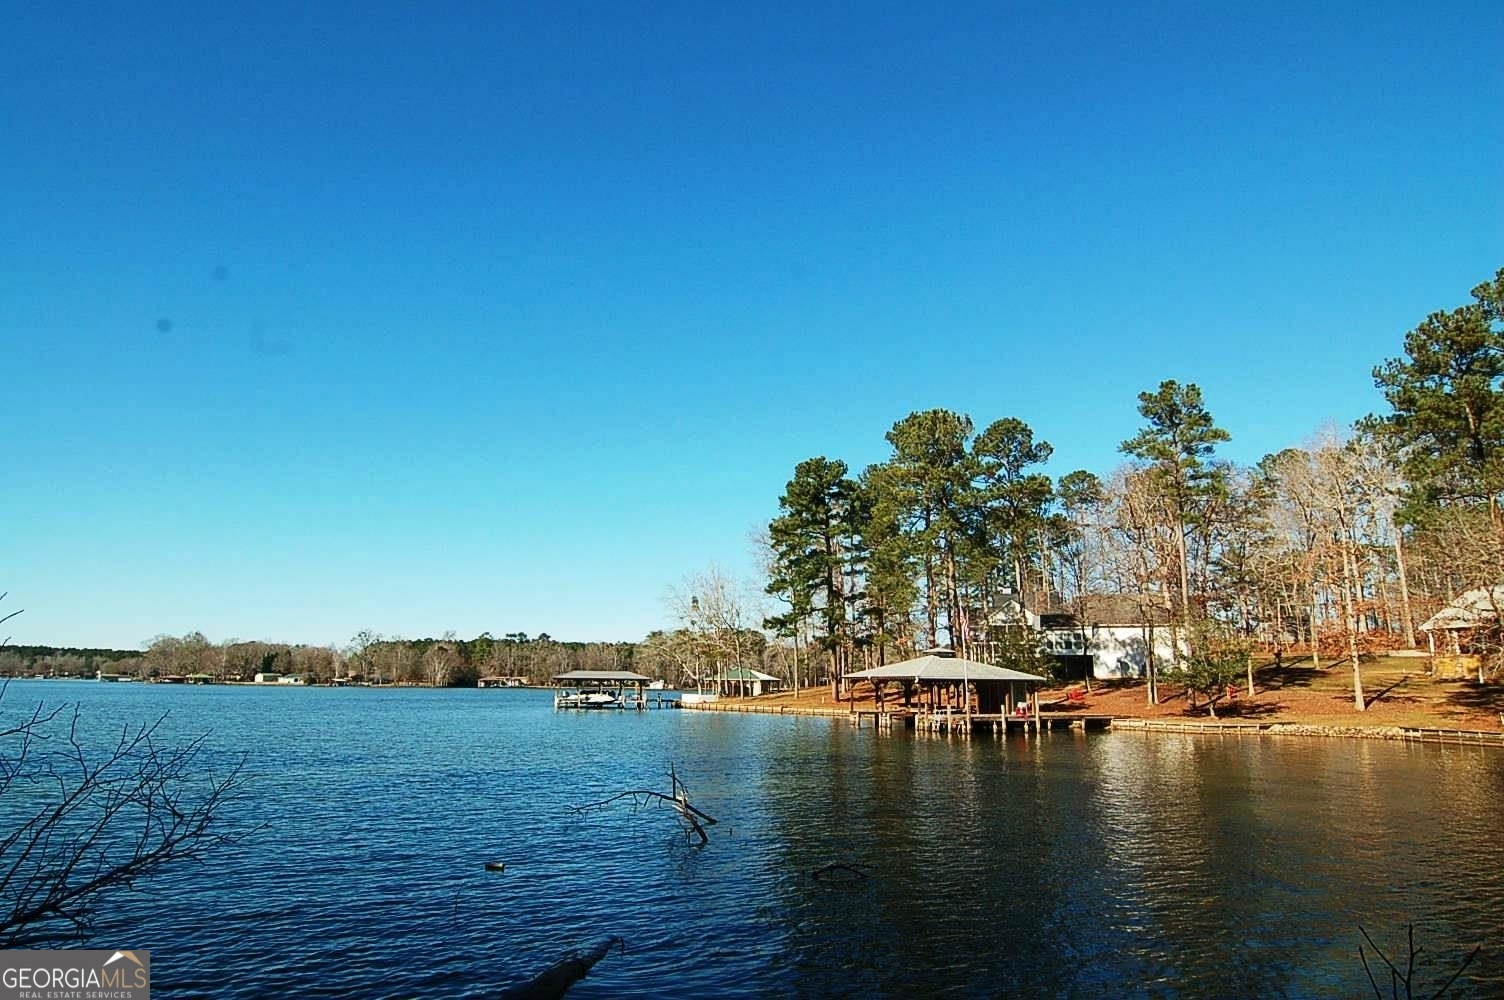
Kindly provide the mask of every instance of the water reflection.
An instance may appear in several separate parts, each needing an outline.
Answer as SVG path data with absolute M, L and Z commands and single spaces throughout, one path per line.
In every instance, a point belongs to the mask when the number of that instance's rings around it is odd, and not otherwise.
M 160 996 L 485 996 L 544 967 L 583 939 L 615 933 L 629 942 L 572 991 L 570 997 L 667 996 L 1359 996 L 1367 989 L 1356 953 L 1358 923 L 1395 946 L 1412 920 L 1423 947 L 1421 982 L 1437 982 L 1474 942 L 1489 944 L 1455 997 L 1504 995 L 1497 914 L 1504 892 L 1495 844 L 1504 757 L 1481 749 L 1312 740 L 1269 741 L 1123 733 L 973 740 L 860 730 L 826 720 L 681 712 L 557 713 L 529 692 L 133 690 L 133 685 L 77 685 L 66 692 L 113 721 L 170 708 L 173 733 L 214 732 L 213 752 L 227 759 L 249 750 L 255 782 L 235 821 L 264 830 L 205 866 L 179 869 L 107 912 L 98 936 L 153 948 Z M 704 850 L 688 846 L 672 813 L 652 809 L 576 817 L 568 808 L 630 787 L 665 788 L 674 765 L 699 806 L 721 820 Z M 834 860 L 870 865 L 870 878 L 816 879 L 810 872 Z M 486 860 L 506 861 L 504 876 L 483 872 Z
M 1054 996 L 1307 996 L 1350 992 L 1365 986 L 1356 953 L 1358 924 L 1401 932 L 1410 920 L 1439 956 L 1425 971 L 1450 972 L 1445 959 L 1461 960 L 1466 945 L 1491 935 L 1489 908 L 1504 895 L 1479 843 L 1464 852 L 1469 875 L 1459 880 L 1456 861 L 1425 855 L 1420 813 L 1460 811 L 1483 830 L 1493 812 L 1477 789 L 1497 787 L 1501 761 L 1473 754 L 1448 770 L 1453 783 L 1469 764 L 1479 771 L 1463 790 L 1427 778 L 1453 756 L 1426 748 L 1319 741 L 1284 743 L 1138 735 L 958 742 L 861 733 L 843 749 L 867 769 L 873 808 L 862 831 L 885 848 L 879 877 L 839 892 L 791 878 L 780 882 L 791 961 L 814 993 L 832 995 L 934 993 L 1014 995 L 1028 990 Z M 796 867 L 822 856 L 811 847 L 810 790 L 784 788 L 767 796 Z M 1457 995 L 1491 996 L 1500 979 L 1497 958 L 1474 968 L 1479 980 Z M 850 774 L 856 766 L 844 758 L 832 771 Z M 1416 782 L 1426 785 L 1418 798 L 1405 793 Z

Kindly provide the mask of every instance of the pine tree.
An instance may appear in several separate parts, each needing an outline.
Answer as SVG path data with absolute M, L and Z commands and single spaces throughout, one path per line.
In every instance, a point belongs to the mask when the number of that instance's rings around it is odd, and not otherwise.
M 1504 492 L 1504 271 L 1502 267 L 1493 279 L 1472 289 L 1473 302 L 1455 310 L 1434 312 L 1404 338 L 1405 358 L 1391 359 L 1373 370 L 1374 381 L 1394 411 L 1375 422 L 1402 457 L 1404 472 L 1412 484 L 1411 508 L 1433 505 L 1485 505 L 1494 528 L 1499 564 L 1504 567 L 1504 518 L 1499 501 Z
M 858 486 L 848 477 L 846 463 L 821 456 L 799 463 L 778 504 L 782 513 L 769 524 L 769 540 L 774 553 L 768 592 L 783 596 L 792 605 L 788 624 L 796 628 L 800 622 L 819 613 L 824 631 L 819 640 L 830 656 L 832 685 L 839 685 L 844 655 L 848 655 L 850 642 L 845 565 L 845 542 L 855 531 L 852 509 Z
M 1178 563 L 1180 618 L 1187 637 L 1191 633 L 1192 599 L 1187 533 L 1200 524 L 1206 503 L 1223 489 L 1221 473 L 1212 460 L 1216 444 L 1230 440 L 1230 434 L 1216 426 L 1197 385 L 1164 380 L 1155 393 L 1139 393 L 1139 412 L 1149 423 L 1135 437 L 1122 443 L 1120 451 L 1146 462 L 1150 481 L 1166 503 L 1171 519 Z

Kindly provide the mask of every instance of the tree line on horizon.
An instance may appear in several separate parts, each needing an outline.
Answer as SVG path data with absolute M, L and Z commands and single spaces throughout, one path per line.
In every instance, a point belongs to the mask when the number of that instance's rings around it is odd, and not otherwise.
M 530 684 L 547 684 L 555 675 L 574 670 L 635 671 L 650 677 L 691 684 L 710 679 L 707 669 L 744 664 L 779 669 L 769 658 L 776 655 L 760 628 L 725 626 L 725 608 L 740 615 L 742 604 L 712 584 L 705 584 L 706 614 L 693 629 L 653 630 L 642 641 L 582 642 L 555 639 L 548 634 L 508 633 L 499 638 L 486 631 L 467 641 L 448 634 L 438 638 L 404 639 L 363 630 L 343 646 L 231 639 L 215 643 L 196 630 L 182 636 L 160 635 L 146 643 L 144 650 L 16 645 L 0 647 L 0 677 L 48 676 L 62 678 L 92 678 L 102 672 L 147 680 L 200 674 L 227 681 L 251 681 L 258 672 L 300 676 L 315 684 L 353 677 L 373 683 L 459 687 L 475 686 L 483 677 L 518 677 Z
M 1504 272 L 1503 267 L 1459 308 L 1435 312 L 1404 337 L 1403 354 L 1373 368 L 1373 377 L 1391 412 L 1315 433 L 1311 440 L 1243 466 L 1217 455 L 1232 435 L 1217 424 L 1198 385 L 1168 379 L 1139 395 L 1140 426 L 1121 441 L 1122 466 L 1101 472 L 1078 469 L 1054 479 L 1041 470 L 1054 451 L 1022 418 L 1004 417 L 978 429 L 968 415 L 940 408 L 911 413 L 886 432 L 891 456 L 855 473 L 841 460 L 817 456 L 797 464 L 767 531 L 767 592 L 782 604 L 763 624 L 794 652 L 794 670 L 838 684 L 845 672 L 934 645 L 996 660 L 1000 650 L 987 616 L 1009 600 L 1036 610 L 1081 611 L 1090 595 L 1126 595 L 1177 632 L 1175 661 L 1162 667 L 1209 691 L 1250 667 L 1250 651 L 1301 647 L 1317 660 L 1352 662 L 1355 707 L 1365 707 L 1360 665 L 1364 654 L 1417 644 L 1417 624 L 1460 590 L 1504 582 Z M 1036 665 L 1038 647 L 1027 642 L 1002 647 L 1003 656 Z M 1149 699 L 1157 698 L 1151 657 Z
M 149 641 L 144 650 L 82 649 L 42 646 L 10 646 L 0 650 L 0 677 L 37 675 L 90 678 L 101 672 L 148 679 L 199 674 L 230 681 L 251 681 L 258 672 L 302 676 L 312 683 L 326 683 L 338 678 L 357 678 L 371 683 L 457 687 L 474 686 L 484 676 L 520 677 L 531 683 L 545 683 L 556 674 L 578 669 L 631 670 L 638 643 L 562 642 L 546 634 L 509 633 L 497 639 L 488 632 L 466 641 L 449 634 L 439 638 L 405 639 L 363 630 L 342 647 L 231 639 L 215 643 L 198 631 L 179 636 L 161 635 Z

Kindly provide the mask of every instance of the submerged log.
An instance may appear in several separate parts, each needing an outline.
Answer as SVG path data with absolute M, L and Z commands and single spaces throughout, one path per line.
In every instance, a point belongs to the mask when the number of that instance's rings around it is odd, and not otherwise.
M 560 1000 L 571 986 L 589 974 L 593 967 L 607 955 L 614 945 L 624 952 L 624 940 L 619 937 L 609 937 L 596 942 L 562 959 L 532 979 L 503 991 L 501 995 L 502 1000 Z

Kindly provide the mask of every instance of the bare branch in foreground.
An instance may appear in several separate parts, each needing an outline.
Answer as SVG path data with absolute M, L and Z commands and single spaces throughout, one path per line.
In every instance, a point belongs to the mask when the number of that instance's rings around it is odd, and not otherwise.
M 24 609 L 19 609 L 0 616 L 0 625 L 8 621 L 23 613 Z M 8 595 L 8 591 L 4 592 L 0 592 L 0 601 L 3 601 Z M 0 640 L 0 646 L 8 645 L 9 641 L 8 635 L 4 640 Z
M 232 839 L 217 828 L 222 808 L 242 787 L 241 763 L 220 777 L 206 771 L 204 737 L 175 746 L 163 742 L 158 732 L 164 716 L 149 724 L 123 727 L 113 744 L 97 751 L 87 748 L 80 734 L 78 708 L 65 715 L 61 707 L 39 706 L 18 721 L 0 725 L 0 856 L 0 947 L 13 948 L 75 937 L 89 930 L 98 898 L 112 890 L 131 887 L 170 861 L 201 858 L 208 850 Z
M 1391 1000 L 1398 1000 L 1402 986 L 1405 1000 L 1413 1000 L 1415 960 L 1424 950 L 1415 946 L 1414 937 L 1414 924 L 1407 926 L 1408 954 L 1407 965 L 1403 974 L 1371 938 L 1366 929 L 1359 925 L 1360 933 L 1390 973 Z M 1431 1000 L 1439 1000 L 1462 975 L 1482 949 L 1481 943 L 1473 949 L 1447 981 L 1431 996 Z M 1375 978 L 1364 948 L 1360 945 L 1358 951 L 1365 971 L 1376 998 L 1383 1000 L 1383 994 Z

